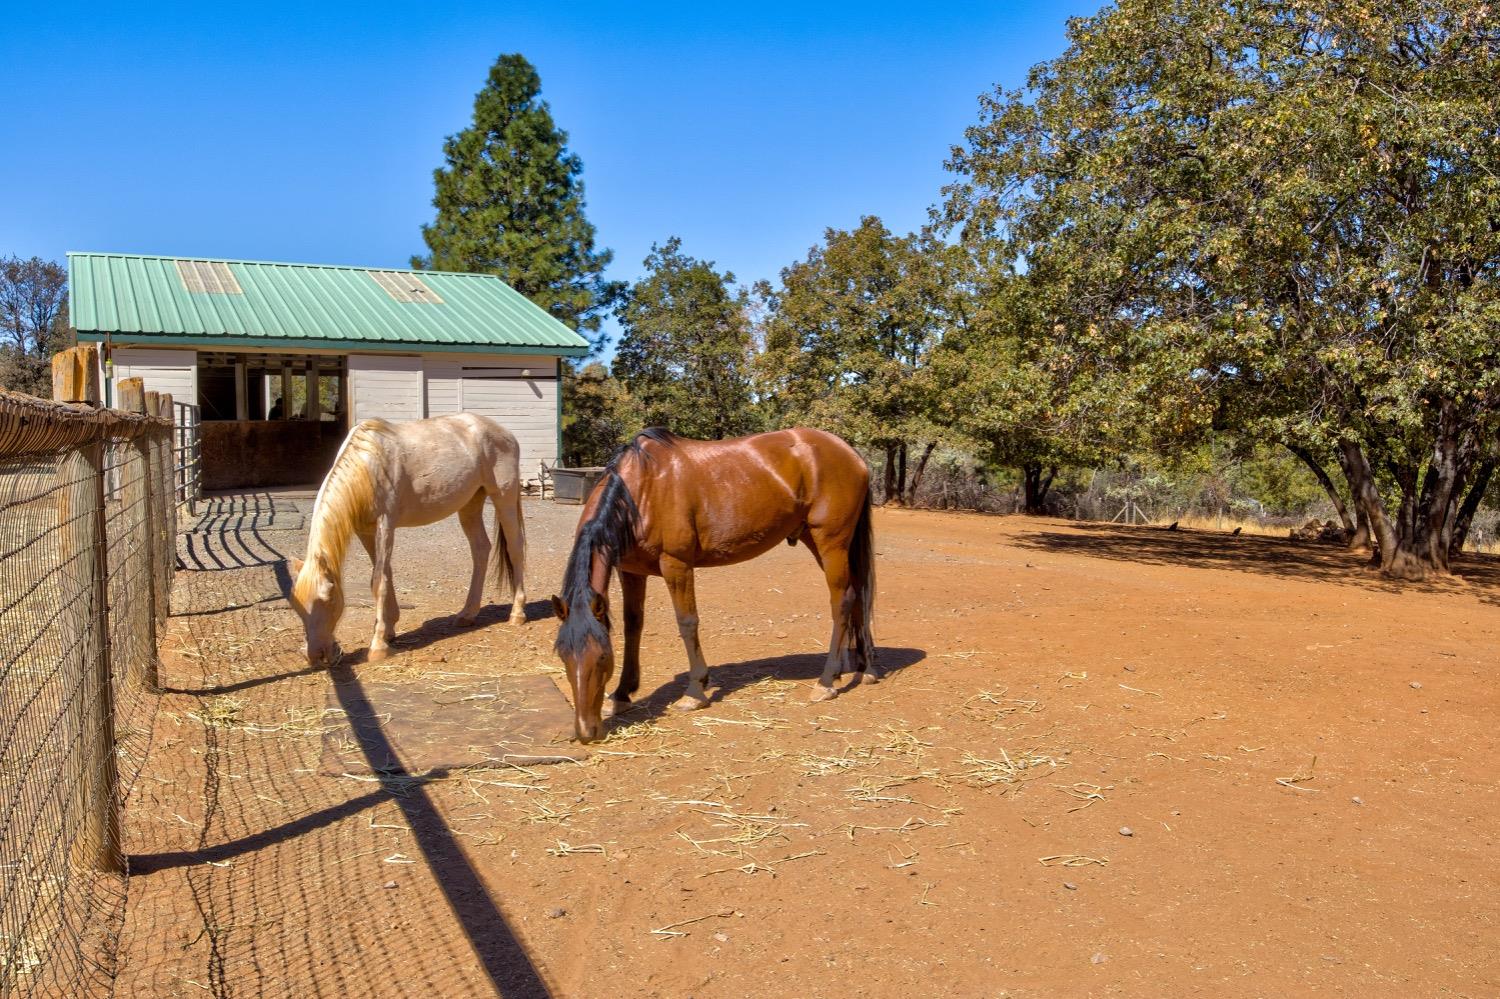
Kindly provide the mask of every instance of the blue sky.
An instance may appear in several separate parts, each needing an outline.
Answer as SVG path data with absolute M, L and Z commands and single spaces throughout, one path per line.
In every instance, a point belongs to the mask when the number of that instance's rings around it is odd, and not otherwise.
M 715 261 L 748 284 L 803 256 L 828 225 L 846 229 L 871 212 L 901 232 L 921 225 L 945 178 L 942 161 L 977 115 L 977 96 L 997 85 L 1018 86 L 1032 64 L 1062 51 L 1066 17 L 1095 10 L 1093 3 L 815 4 L 734 5 L 476 4 L 370 4 L 357 5 L 29 4 L 8 12 L 0 36 L 0 91 L 9 95 L 0 128 L 0 254 L 57 258 L 74 249 L 398 266 L 423 249 L 418 226 L 431 218 L 431 178 L 444 136 L 467 124 L 474 95 L 498 53 L 520 51 L 536 64 L 555 116 L 584 162 L 589 215 L 615 258 L 612 276 L 633 279 L 652 243 L 679 234 L 688 253 Z

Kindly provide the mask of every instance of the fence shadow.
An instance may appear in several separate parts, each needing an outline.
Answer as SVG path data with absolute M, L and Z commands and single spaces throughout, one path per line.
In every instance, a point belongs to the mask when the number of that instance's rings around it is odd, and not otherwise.
M 1446 580 L 1416 583 L 1386 579 L 1368 566 L 1368 557 L 1337 545 L 1298 541 L 1261 535 L 1233 535 L 1219 532 L 1078 522 L 1065 531 L 1041 529 L 1018 535 L 1011 543 L 1023 549 L 1172 567 L 1223 569 L 1317 582 L 1335 583 L 1388 592 L 1430 591 L 1449 592 L 1454 584 Z M 1500 587 L 1500 557 L 1467 553 L 1453 569 L 1459 579 L 1493 591 Z M 1498 594 L 1484 594 L 1488 601 Z
M 301 651 L 302 631 L 289 607 L 274 607 L 292 583 L 286 562 L 279 559 L 231 566 L 209 558 L 206 571 L 179 573 L 179 597 L 192 611 L 173 616 L 172 656 L 162 683 L 168 716 L 187 720 L 154 752 L 151 779 L 142 781 L 131 805 L 130 870 L 137 879 L 127 931 L 129 951 L 118 994 L 175 994 L 185 980 L 213 995 L 548 996 L 550 988 L 473 860 L 439 804 L 445 794 L 430 785 L 449 773 L 345 775 L 322 759 L 329 717 L 381 715 L 350 667 L 363 651 L 333 669 L 308 667 Z M 349 748 L 385 765 L 394 750 L 380 726 L 355 726 Z M 503 619 L 506 608 L 489 608 L 490 620 Z
M 247 493 L 228 498 L 210 499 L 197 524 L 180 536 L 178 551 L 178 568 L 196 571 L 223 571 L 270 566 L 286 560 L 291 552 L 285 550 L 300 544 L 300 512 L 291 514 L 289 501 L 278 507 L 273 497 L 265 493 Z M 266 527 L 267 523 L 274 524 L 278 510 L 293 519 L 287 527 Z

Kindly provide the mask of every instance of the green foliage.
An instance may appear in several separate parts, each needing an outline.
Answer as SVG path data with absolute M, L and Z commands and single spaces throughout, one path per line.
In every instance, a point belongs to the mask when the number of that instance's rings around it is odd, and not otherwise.
M 934 361 L 934 370 L 944 390 L 937 398 L 938 419 L 987 464 L 1021 470 L 1028 511 L 1041 512 L 1053 468 L 1096 464 L 1129 449 L 1134 399 L 1119 390 L 1118 380 L 1105 362 L 1109 355 L 1080 348 L 1068 342 L 1065 322 L 1073 305 L 1042 272 L 1018 273 L 1004 262 L 968 257 L 974 272 L 966 321 L 948 334 Z M 1086 317 L 1077 321 L 1086 329 Z
M 867 216 L 854 231 L 826 230 L 824 244 L 813 248 L 805 259 L 782 270 L 780 287 L 760 286 L 767 308 L 759 384 L 772 402 L 773 419 L 779 424 L 806 422 L 837 432 L 859 445 L 881 447 L 937 437 L 932 411 L 937 388 L 929 364 L 941 340 L 949 298 L 938 250 L 914 236 L 896 237 L 875 216 Z
M 1446 564 L 1456 502 L 1494 446 L 1500 390 L 1500 305 L 1492 278 L 1500 262 L 1500 44 L 1486 7 L 1456 0 L 1398 0 L 1377 10 L 1343 3 L 1124 0 L 1094 17 L 1071 22 L 1068 52 L 1033 71 L 1029 92 L 993 94 L 951 164 L 960 179 L 949 190 L 942 216 L 968 246 L 1046 276 L 1050 291 L 1082 306 L 1064 311 L 1054 350 L 1092 352 L 1116 375 L 1116 390 L 1139 405 L 1135 422 L 1143 438 L 1163 450 L 1189 445 L 1215 427 L 1232 427 L 1344 457 L 1351 487 L 1376 533 L 1386 571 L 1414 575 Z M 1371 482 L 1377 468 L 1401 510 L 1390 511 Z
M 563 448 L 562 463 L 569 467 L 583 467 L 604 465 L 616 449 L 638 425 L 633 415 L 628 394 L 618 380 L 612 377 L 602 364 L 595 362 L 578 369 L 573 364 L 564 364 L 564 413 L 562 427 Z
M 867 215 L 854 231 L 826 230 L 823 244 L 813 248 L 805 259 L 782 270 L 779 288 L 763 283 L 758 289 L 767 310 L 761 327 L 764 349 L 758 365 L 759 385 L 773 425 L 811 424 L 837 433 L 859 446 L 883 449 L 885 498 L 906 501 L 920 482 L 925 463 L 946 432 L 938 407 L 943 388 L 933 362 L 946 331 L 959 320 L 963 275 L 958 253 L 940 243 L 914 235 L 895 237 L 877 217 Z M 910 480 L 907 474 L 909 444 L 926 442 Z
M 548 104 L 540 98 L 540 79 L 535 69 L 522 55 L 502 55 L 490 70 L 485 87 L 476 95 L 472 125 L 444 141 L 444 166 L 434 171 L 436 219 L 421 230 L 430 253 L 411 262 L 417 268 L 495 274 L 561 321 L 585 333 L 595 333 L 621 287 L 602 278 L 612 254 L 595 246 L 595 227 L 585 218 L 581 159 L 566 148 L 567 135 L 555 125 Z
M 0 387 L 43 397 L 51 397 L 50 359 L 55 352 L 71 345 L 75 338 L 68 320 L 67 303 L 67 273 L 62 265 L 35 257 L 24 259 L 14 256 L 0 259 Z
M 750 372 L 752 341 L 747 292 L 733 290 L 734 275 L 715 271 L 713 263 L 683 254 L 680 239 L 674 237 L 654 248 L 644 262 L 648 274 L 633 286 L 615 313 L 623 330 L 613 368 L 615 376 L 626 386 L 644 425 L 666 427 L 684 436 L 714 439 L 736 436 L 758 429 L 758 417 L 752 404 Z

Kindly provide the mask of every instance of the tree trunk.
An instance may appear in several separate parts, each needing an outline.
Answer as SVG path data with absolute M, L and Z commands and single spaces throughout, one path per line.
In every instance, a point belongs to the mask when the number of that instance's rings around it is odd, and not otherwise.
M 1488 459 L 1480 466 L 1465 498 L 1455 518 L 1448 553 L 1450 562 L 1460 556 L 1467 539 L 1474 515 L 1487 489 L 1496 465 L 1495 459 Z
M 916 465 L 911 483 L 909 492 L 910 500 L 914 503 L 923 479 L 928 462 L 936 447 L 936 442 L 929 442 L 925 446 L 922 454 Z
M 1039 515 L 1045 513 L 1045 498 L 1057 471 L 1057 467 L 1053 465 L 1044 477 L 1044 467 L 1039 463 L 1022 466 L 1023 484 L 1023 511 L 1029 515 Z
M 896 445 L 886 444 L 885 452 L 883 504 L 890 505 L 894 500 L 895 505 L 900 506 L 900 497 L 896 490 Z
M 1374 540 L 1371 527 L 1371 522 L 1365 511 L 1364 505 L 1359 501 L 1357 483 L 1360 474 L 1351 465 L 1350 452 L 1342 446 L 1336 449 L 1335 453 L 1348 486 L 1355 519 L 1354 531 L 1348 542 L 1348 546 L 1351 550 L 1371 553 L 1374 557 Z
M 1304 463 L 1313 473 L 1327 494 L 1338 515 L 1347 536 L 1353 536 L 1356 532 L 1356 526 L 1337 487 L 1321 464 L 1307 448 L 1285 442 L 1284 446 Z
M 902 506 L 909 505 L 909 497 L 907 491 L 907 445 L 904 441 L 899 445 L 898 458 L 899 463 L 898 480 L 898 496 Z
M 1414 581 L 1449 571 L 1449 556 L 1462 510 L 1459 502 L 1467 457 L 1461 438 L 1446 415 L 1440 420 L 1440 432 L 1424 473 L 1412 465 L 1392 466 L 1392 475 L 1401 491 L 1401 502 L 1394 519 L 1388 515 L 1366 456 L 1358 445 L 1347 441 L 1341 446 L 1357 504 L 1376 541 L 1373 563 L 1384 575 Z

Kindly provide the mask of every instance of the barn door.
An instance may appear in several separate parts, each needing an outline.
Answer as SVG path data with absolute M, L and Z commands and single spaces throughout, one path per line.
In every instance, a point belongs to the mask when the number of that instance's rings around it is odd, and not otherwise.
M 556 430 L 557 384 L 554 366 L 528 367 L 464 364 L 459 387 L 461 409 L 494 419 L 515 435 L 520 446 L 521 475 L 524 480 L 536 477 L 542 459 L 551 464 L 556 462 Z

